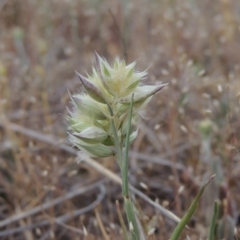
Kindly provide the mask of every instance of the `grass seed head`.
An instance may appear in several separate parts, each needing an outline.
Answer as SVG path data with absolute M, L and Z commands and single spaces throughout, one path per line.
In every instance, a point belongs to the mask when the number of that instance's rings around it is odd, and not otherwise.
M 73 106 L 73 109 L 67 119 L 69 124 L 70 136 L 70 141 L 83 152 L 89 156 L 94 157 L 107 157 L 115 154 L 114 147 L 114 134 L 110 123 L 114 122 L 120 142 L 124 144 L 126 138 L 127 130 L 129 106 L 131 102 L 132 94 L 134 94 L 133 113 L 131 126 L 130 143 L 137 137 L 137 124 L 139 120 L 139 116 L 153 95 L 161 90 L 167 84 L 149 85 L 143 82 L 147 75 L 146 71 L 139 72 L 135 68 L 136 62 L 127 65 L 125 61 L 117 58 L 111 66 L 107 61 L 96 54 L 96 60 L 97 64 L 92 68 L 92 73 L 85 77 L 77 72 L 76 73 L 84 87 L 85 92 L 80 94 L 70 95 Z M 113 111 L 110 113 L 109 108 Z

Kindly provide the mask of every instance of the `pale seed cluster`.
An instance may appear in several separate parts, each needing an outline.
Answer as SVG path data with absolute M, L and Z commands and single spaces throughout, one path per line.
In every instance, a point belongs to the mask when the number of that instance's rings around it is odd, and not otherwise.
M 133 111 L 130 141 L 132 141 L 136 138 L 137 134 L 136 126 L 139 118 L 139 114 L 149 101 L 153 95 L 161 90 L 166 84 L 152 85 L 148 85 L 143 82 L 147 75 L 147 71 L 139 72 L 135 70 L 136 62 L 126 65 L 125 61 L 116 58 L 112 66 L 107 61 L 96 54 L 96 65 L 92 70 L 92 74 L 85 77 L 76 72 L 86 92 L 70 96 L 74 106 L 68 118 L 70 133 L 70 141 L 84 153 L 91 157 L 105 157 L 115 155 L 114 139 L 114 135 L 111 123 L 112 119 L 116 128 L 119 141 L 123 147 L 127 132 L 129 107 L 133 97 Z

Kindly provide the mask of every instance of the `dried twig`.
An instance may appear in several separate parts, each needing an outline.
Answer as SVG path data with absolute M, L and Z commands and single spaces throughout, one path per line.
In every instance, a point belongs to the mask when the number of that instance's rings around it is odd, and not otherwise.
M 105 240 L 110 240 L 110 239 L 107 233 L 102 221 L 100 215 L 99 217 L 99 213 L 97 209 L 95 209 L 95 214 L 98 224 L 98 225 Z
M 103 184 L 99 185 L 100 191 L 100 192 L 96 200 L 87 206 L 83 208 L 76 210 L 70 213 L 67 213 L 61 216 L 54 219 L 50 218 L 49 220 L 45 220 L 38 223 L 30 224 L 32 225 L 27 225 L 23 227 L 20 227 L 3 231 L 0 232 L 0 237 L 8 236 L 9 235 L 14 234 L 25 231 L 25 230 L 34 229 L 38 227 L 46 226 L 53 223 L 58 224 L 60 224 L 66 222 L 70 219 L 76 217 L 85 213 L 95 208 L 103 199 L 106 193 L 106 189 Z
M 140 160 L 142 160 L 154 163 L 159 164 L 163 166 L 170 167 L 174 167 L 179 170 L 184 170 L 185 168 L 183 164 L 179 163 L 175 164 L 169 161 L 170 160 L 163 159 L 157 156 L 146 155 L 146 154 L 134 152 L 130 151 L 130 156 L 133 156 Z
M 99 181 L 95 183 L 85 187 L 83 187 L 77 190 L 75 189 L 72 191 L 63 196 L 60 197 L 33 208 L 31 210 L 27 211 L 21 213 L 8 218 L 2 221 L 0 221 L 0 227 L 3 227 L 21 219 L 28 217 L 41 211 L 43 211 L 51 207 L 61 203 L 76 196 L 87 192 L 98 187 L 103 184 L 103 181 Z
M 67 229 L 68 230 L 72 231 L 79 234 L 80 235 L 84 235 L 84 231 L 75 227 L 70 226 L 62 222 L 56 221 L 55 222 L 55 223 Z

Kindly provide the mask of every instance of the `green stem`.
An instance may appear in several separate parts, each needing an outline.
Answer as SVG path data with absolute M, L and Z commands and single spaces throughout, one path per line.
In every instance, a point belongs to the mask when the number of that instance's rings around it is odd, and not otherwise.
M 218 215 L 218 203 L 219 202 L 215 201 L 214 206 L 214 211 L 213 213 L 211 222 L 210 227 L 209 233 L 208 240 L 214 240 L 215 231 L 216 227 L 216 223 Z
M 119 165 L 121 170 L 122 180 L 122 192 L 124 200 L 124 204 L 127 217 L 128 221 L 128 225 L 132 227 L 131 232 L 131 234 L 132 240 L 139 240 L 140 236 L 136 217 L 134 208 L 129 191 L 128 174 L 128 158 L 129 148 L 130 142 L 129 144 L 130 137 L 133 108 L 133 98 L 134 96 L 132 95 L 128 120 L 128 125 L 125 143 L 125 147 L 124 156 L 123 155 L 123 143 L 119 141 L 119 140 L 117 132 L 116 124 L 114 120 L 114 112 L 111 106 L 109 104 L 108 107 L 111 118 L 111 124 L 114 137 L 114 143 L 116 147 L 117 154 L 116 155 L 117 161 Z
M 129 162 L 128 164 L 129 158 L 129 147 L 130 143 L 129 142 L 130 138 L 131 124 L 132 120 L 133 106 L 133 99 L 134 95 L 132 95 L 128 120 L 128 125 L 126 137 L 125 144 L 124 160 L 123 161 L 122 170 L 123 186 L 122 190 L 123 192 L 123 196 L 126 197 L 129 195 L 129 191 L 128 174 L 128 168 Z
M 138 226 L 137 221 L 133 204 L 130 198 L 131 197 L 124 197 L 124 201 L 125 209 L 127 216 L 129 227 L 131 226 L 134 228 L 129 230 L 131 230 L 131 236 L 132 240 L 140 240 L 140 236 Z
M 124 199 L 125 208 L 127 216 L 129 226 L 130 226 L 134 227 L 131 230 L 131 235 L 133 240 L 139 240 L 140 236 L 137 221 L 135 212 L 134 208 L 129 191 L 128 172 L 129 152 L 129 148 L 130 142 L 129 144 L 130 136 L 132 119 L 134 96 L 133 94 L 132 96 L 129 113 L 128 120 L 128 125 L 125 143 L 125 149 L 123 162 L 122 167 L 122 176 L 123 180 L 122 191 Z
M 122 151 L 122 147 L 118 138 L 117 130 L 116 127 L 115 123 L 113 119 L 114 118 L 114 114 L 112 109 L 110 105 L 108 104 L 107 104 L 111 118 L 110 123 L 111 121 L 111 126 L 113 131 L 114 137 L 114 143 L 116 147 L 117 154 L 116 158 L 118 163 L 120 167 L 121 170 L 122 168 L 122 162 L 123 156 Z

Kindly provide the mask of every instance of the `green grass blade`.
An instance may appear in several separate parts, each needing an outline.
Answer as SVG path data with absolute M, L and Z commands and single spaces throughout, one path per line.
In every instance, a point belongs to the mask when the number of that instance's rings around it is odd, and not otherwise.
M 208 240 L 214 240 L 215 229 L 216 227 L 216 223 L 218 215 L 218 203 L 219 202 L 215 201 L 214 206 L 214 210 L 210 226 L 209 235 Z
M 131 234 L 132 240 L 139 240 L 140 238 L 139 229 L 138 231 L 138 226 L 134 209 L 131 199 L 128 197 L 124 197 L 124 201 L 125 209 L 127 215 L 129 226 L 131 222 L 133 229 L 129 229 L 131 230 Z
M 213 175 L 200 189 L 197 195 L 194 199 L 187 212 L 182 219 L 175 229 L 170 239 L 171 240 L 178 240 L 178 237 L 179 239 L 181 233 L 194 213 L 199 203 L 199 201 L 206 187 L 213 178 L 216 175 Z
M 132 240 L 139 240 L 140 238 L 138 226 L 134 209 L 129 192 L 128 173 L 129 150 L 131 125 L 132 119 L 133 109 L 134 95 L 132 95 L 132 96 L 128 118 L 128 125 L 125 143 L 125 148 L 123 161 L 122 166 L 122 177 L 123 183 L 122 188 L 125 206 L 125 208 L 128 220 L 129 225 L 132 224 L 133 230 L 131 230 Z
M 132 95 L 132 96 L 129 113 L 128 120 L 128 124 L 126 137 L 125 144 L 125 149 L 123 162 L 122 169 L 123 187 L 123 196 L 128 196 L 129 194 L 128 174 L 128 169 L 129 149 L 129 145 L 131 126 L 132 119 L 133 107 L 133 102 L 134 95 Z

